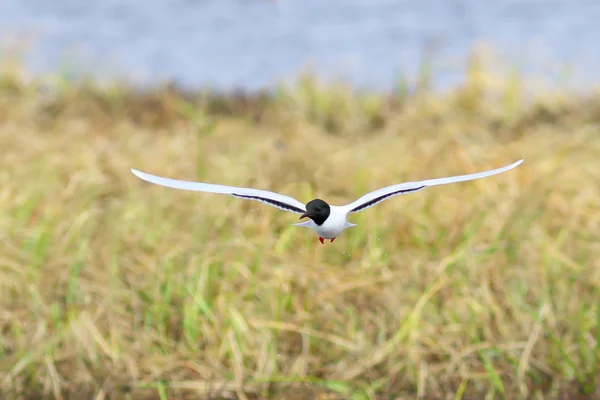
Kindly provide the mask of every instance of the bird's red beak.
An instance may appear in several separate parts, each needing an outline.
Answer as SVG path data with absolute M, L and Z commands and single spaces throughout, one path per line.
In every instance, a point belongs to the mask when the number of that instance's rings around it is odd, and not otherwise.
M 308 217 L 308 213 L 305 213 L 301 215 L 299 219 L 302 219 Z

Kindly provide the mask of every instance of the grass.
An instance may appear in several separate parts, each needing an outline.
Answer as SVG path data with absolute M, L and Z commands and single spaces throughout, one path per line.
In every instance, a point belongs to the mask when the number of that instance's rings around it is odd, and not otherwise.
M 495 76 L 477 63 L 469 68 L 465 85 L 447 93 L 401 90 L 390 96 L 364 94 L 342 85 L 326 86 L 308 78 L 272 94 L 187 93 L 164 86 L 142 93 L 120 83 L 104 87 L 55 80 L 53 92 L 43 88 L 46 81 L 23 80 L 17 70 L 4 70 L 0 79 L 0 389 L 4 398 L 106 399 L 261 398 L 430 399 L 589 398 L 600 389 L 600 320 L 600 94 L 591 88 L 586 94 L 551 89 L 530 97 L 519 75 Z M 221 196 L 178 191 L 146 184 L 129 173 L 131 167 L 159 175 L 280 191 L 306 201 L 318 196 L 337 204 L 352 201 L 364 192 L 394 183 L 474 172 L 505 165 L 522 158 L 526 162 L 513 171 L 480 181 L 437 187 L 389 201 L 350 218 L 358 226 L 345 232 L 334 244 L 321 245 L 311 231 L 290 226 L 298 218 L 264 205 Z

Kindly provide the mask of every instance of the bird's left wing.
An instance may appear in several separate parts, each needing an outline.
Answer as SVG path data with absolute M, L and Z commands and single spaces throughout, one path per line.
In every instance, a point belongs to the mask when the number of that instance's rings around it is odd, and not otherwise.
M 416 182 L 408 182 L 390 186 L 377 190 L 367 194 L 350 204 L 343 206 L 348 212 L 353 213 L 359 212 L 371 207 L 381 202 L 394 196 L 419 191 L 427 187 L 432 186 L 460 182 L 473 180 L 491 176 L 510 170 L 521 164 L 524 160 L 520 160 L 510 165 L 492 170 L 472 174 L 449 177 L 433 179 Z
M 132 173 L 142 180 L 158 185 L 177 189 L 213 193 L 225 194 L 244 199 L 259 201 L 280 209 L 298 214 L 303 214 L 306 210 L 305 205 L 291 197 L 277 193 L 259 189 L 245 188 L 198 182 L 194 182 L 167 178 L 156 176 L 133 169 L 130 169 Z

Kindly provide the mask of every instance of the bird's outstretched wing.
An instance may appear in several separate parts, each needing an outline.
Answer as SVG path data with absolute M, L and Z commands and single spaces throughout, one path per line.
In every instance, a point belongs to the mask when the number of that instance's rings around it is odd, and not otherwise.
M 293 198 L 288 196 L 264 190 L 237 187 L 179 180 L 161 177 L 149 174 L 134 169 L 130 169 L 132 173 L 142 180 L 158 185 L 177 189 L 212 193 L 227 194 L 235 197 L 262 202 L 282 210 L 292 212 L 298 214 L 303 214 L 306 210 L 305 205 Z
M 427 187 L 446 184 L 473 180 L 491 176 L 510 170 L 521 164 L 524 160 L 520 160 L 512 164 L 501 168 L 482 172 L 465 175 L 441 178 L 427 180 L 416 182 L 408 182 L 390 186 L 374 191 L 363 196 L 357 200 L 343 207 L 347 209 L 349 213 L 354 213 L 362 211 L 390 198 L 395 196 L 419 191 Z

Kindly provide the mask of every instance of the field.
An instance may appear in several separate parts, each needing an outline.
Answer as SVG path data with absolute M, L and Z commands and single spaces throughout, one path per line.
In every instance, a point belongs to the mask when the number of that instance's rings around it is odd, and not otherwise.
M 600 92 L 592 87 L 581 93 L 558 88 L 529 93 L 527 80 L 517 74 L 496 75 L 475 61 L 468 67 L 466 84 L 447 93 L 401 85 L 389 96 L 362 93 L 342 84 L 323 84 L 309 76 L 273 94 L 187 92 L 163 85 L 141 93 L 121 81 L 104 87 L 93 82 L 69 83 L 59 76 L 37 80 L 24 79 L 18 67 L 4 68 L 0 78 L 0 390 L 1 399 L 418 399 L 584 399 L 600 392 Z M 350 218 L 358 226 L 343 233 L 333 244 L 321 245 L 312 231 L 291 226 L 298 217 L 261 204 L 224 196 L 172 190 L 144 183 L 128 172 L 131 167 L 162 176 L 261 188 L 285 193 L 304 201 L 319 197 L 340 205 L 371 190 L 395 183 L 476 172 L 507 165 L 522 158 L 526 161 L 515 170 L 483 180 L 436 187 L 393 199 Z

